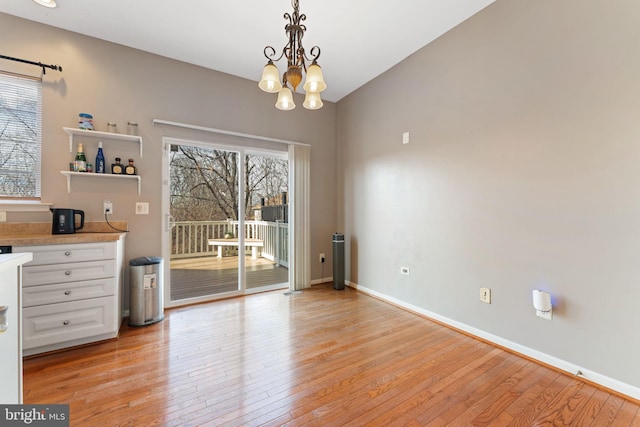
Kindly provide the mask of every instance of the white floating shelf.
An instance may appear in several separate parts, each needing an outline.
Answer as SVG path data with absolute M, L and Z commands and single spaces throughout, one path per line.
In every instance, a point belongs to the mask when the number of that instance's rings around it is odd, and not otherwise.
M 71 191 L 71 176 L 82 177 L 87 177 L 101 179 L 122 179 L 137 180 L 138 191 L 138 195 L 142 194 L 141 193 L 141 177 L 137 175 L 127 175 L 109 174 L 105 174 L 86 172 L 82 172 L 60 171 L 60 173 L 66 177 L 67 183 L 67 192 L 70 193 Z
M 63 127 L 63 129 L 69 136 L 69 142 L 70 152 L 73 152 L 73 140 L 74 136 L 81 136 L 105 139 L 124 141 L 138 143 L 140 150 L 140 158 L 143 158 L 143 141 L 141 136 L 123 134 L 88 130 L 73 128 Z

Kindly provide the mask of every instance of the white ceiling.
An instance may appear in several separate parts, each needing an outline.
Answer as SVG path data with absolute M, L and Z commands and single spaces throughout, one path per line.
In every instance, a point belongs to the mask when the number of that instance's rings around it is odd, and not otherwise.
M 57 0 L 58 7 L 54 9 L 45 8 L 30 0 L 0 0 L 0 11 L 13 15 L 117 43 L 249 79 L 258 82 L 266 60 L 263 54 L 265 45 L 272 45 L 279 53 L 286 43 L 284 12 L 292 12 L 291 0 L 183 0 L 179 1 L 137 0 Z M 337 101 L 490 4 L 495 0 L 300 0 L 300 12 L 307 15 L 307 29 L 303 44 L 308 52 L 315 44 L 321 48 L 320 64 L 328 87 L 323 93 L 323 99 Z M 55 58 L 36 58 L 37 62 L 55 62 Z M 281 73 L 284 67 L 281 60 L 279 66 Z

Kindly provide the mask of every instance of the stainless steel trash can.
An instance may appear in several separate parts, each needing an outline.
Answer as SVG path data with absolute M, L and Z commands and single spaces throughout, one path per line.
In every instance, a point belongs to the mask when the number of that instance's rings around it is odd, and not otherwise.
M 341 233 L 334 233 L 332 242 L 333 248 L 333 282 L 334 280 L 333 288 L 339 290 L 343 290 L 345 286 L 345 274 L 344 235 Z
M 128 326 L 144 326 L 159 322 L 164 319 L 163 293 L 163 259 L 160 257 L 143 257 L 130 260 L 129 264 L 130 268 L 130 314 Z

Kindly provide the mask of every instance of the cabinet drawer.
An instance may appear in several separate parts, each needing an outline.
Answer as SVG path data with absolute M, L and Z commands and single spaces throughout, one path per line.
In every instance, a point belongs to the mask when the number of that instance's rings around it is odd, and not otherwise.
M 100 242 L 98 243 L 84 243 L 60 245 L 19 246 L 12 248 L 14 252 L 33 252 L 33 261 L 26 265 L 30 266 L 56 264 L 74 262 L 92 261 L 97 260 L 116 259 L 116 246 L 115 242 Z
M 95 280 L 47 285 L 23 287 L 22 300 L 23 307 L 30 307 L 62 302 L 74 301 L 92 298 L 108 296 L 116 294 L 116 278 L 104 278 Z
M 107 333 L 117 330 L 114 307 L 117 301 L 114 296 L 99 298 L 27 308 L 23 309 L 23 350 L 79 339 Z
M 50 265 L 32 266 L 28 265 L 23 268 L 23 287 L 60 283 L 64 283 L 97 279 L 115 277 L 116 273 L 116 263 L 112 260 L 101 261 L 73 263 L 54 265 Z

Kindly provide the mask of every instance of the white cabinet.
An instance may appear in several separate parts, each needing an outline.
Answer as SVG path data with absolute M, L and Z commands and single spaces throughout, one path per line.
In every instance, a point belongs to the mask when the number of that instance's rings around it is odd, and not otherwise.
M 33 261 L 23 268 L 22 306 L 23 310 L 23 351 L 25 356 L 116 337 L 122 320 L 123 246 L 123 237 L 119 241 L 87 243 L 14 247 L 14 250 L 28 250 L 33 253 Z
M 33 307 L 23 308 L 23 350 L 25 355 L 43 352 L 115 337 L 117 333 L 116 322 L 117 316 L 115 308 L 116 304 L 115 296 L 68 302 L 63 302 Z
M 21 265 L 30 261 L 33 256 L 29 253 L 15 253 L 11 254 L 0 255 L 0 308 L 4 308 L 4 318 L 0 318 L 0 404 L 23 404 L 22 391 L 22 380 L 21 313 L 20 295 L 21 281 Z

